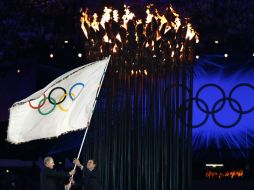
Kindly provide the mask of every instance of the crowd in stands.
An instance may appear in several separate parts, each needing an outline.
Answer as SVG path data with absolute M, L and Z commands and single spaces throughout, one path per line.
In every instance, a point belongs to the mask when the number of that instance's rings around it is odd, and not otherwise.
M 189 1 L 188 6 L 184 9 L 189 15 L 192 21 L 201 35 L 201 41 L 204 44 L 210 43 L 218 40 L 222 42 L 225 50 L 242 51 L 248 51 L 251 46 L 253 50 L 254 38 L 253 34 L 254 32 L 254 12 L 252 11 L 254 8 L 254 1 L 248 0 L 238 1 L 240 0 L 226 0 L 222 1 L 210 0 L 197 0 L 193 1 Z
M 39 189 L 40 177 L 40 170 L 37 168 L 33 168 L 12 168 L 8 169 L 4 168 L 1 168 L 0 173 L 0 184 L 1 190 L 37 190 Z
M 79 6 L 72 2 L 77 2 L 75 1 L 65 1 L 31 0 L 26 1 L 18 0 L 7 1 L 9 0 L 4 0 L 0 2 L 0 16 L 1 20 L 0 35 L 0 59 L 18 57 L 22 55 L 23 56 L 32 51 L 43 51 L 43 50 L 47 44 L 58 44 L 58 39 L 71 38 L 75 36 L 76 32 L 80 30 L 79 15 Z
M 19 0 L 0 0 L 0 20 L 1 24 L 0 31 L 0 61 L 25 55 L 33 53 L 39 53 L 47 48 L 51 45 L 57 46 L 68 38 L 74 44 L 78 46 L 82 43 L 83 34 L 80 28 L 80 8 L 92 4 L 106 3 L 111 1 L 88 1 L 84 2 L 81 0 L 29 0 L 25 1 Z M 223 44 L 223 48 L 228 49 L 232 49 L 241 51 L 250 49 L 254 43 L 254 1 L 248 0 L 238 1 L 240 0 L 227 0 L 223 1 L 207 0 L 198 0 L 192 1 L 184 0 L 172 1 L 175 6 L 176 10 L 186 17 L 190 17 L 191 21 L 200 35 L 201 42 L 201 46 L 204 45 L 203 49 L 207 48 L 209 52 L 208 44 L 218 40 Z M 165 4 L 167 1 L 156 1 Z M 117 2 L 113 1 L 115 6 Z M 146 1 L 139 1 L 143 3 Z M 124 1 L 120 1 L 122 4 Z

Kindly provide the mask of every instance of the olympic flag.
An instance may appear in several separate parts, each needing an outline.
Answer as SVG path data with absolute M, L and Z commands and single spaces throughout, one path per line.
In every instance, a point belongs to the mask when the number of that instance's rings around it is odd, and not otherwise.
M 10 116 L 7 137 L 7 141 L 16 144 L 27 142 L 32 140 L 56 137 L 62 134 L 72 131 L 83 129 L 87 127 L 91 119 L 97 96 L 99 92 L 107 67 L 110 58 L 106 58 L 106 59 L 85 65 L 70 71 L 62 75 L 53 81 L 44 88 L 40 90 L 23 100 L 18 102 L 14 103 L 10 109 Z

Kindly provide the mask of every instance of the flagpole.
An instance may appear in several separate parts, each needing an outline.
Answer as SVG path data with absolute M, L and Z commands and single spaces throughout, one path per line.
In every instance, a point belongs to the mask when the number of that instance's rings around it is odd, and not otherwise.
M 98 87 L 95 100 L 93 104 L 92 110 L 91 110 L 87 124 L 87 125 L 84 136 L 83 137 L 80 147 L 77 157 L 77 159 L 79 159 L 84 143 L 87 135 L 88 129 L 90 125 L 90 123 L 95 107 L 97 100 L 102 84 L 102 83 L 104 79 L 105 75 L 110 59 L 111 56 L 109 56 L 108 59 L 108 61 L 105 68 L 99 84 L 99 87 Z M 75 170 L 77 166 L 76 164 L 75 164 L 73 169 Z M 71 177 L 70 184 L 73 178 L 73 174 Z

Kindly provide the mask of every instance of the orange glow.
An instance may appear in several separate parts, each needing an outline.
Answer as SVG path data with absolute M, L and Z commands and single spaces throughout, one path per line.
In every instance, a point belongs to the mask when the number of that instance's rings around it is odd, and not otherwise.
M 236 178 L 240 178 L 244 176 L 244 173 L 242 169 L 240 170 L 236 170 L 230 171 L 220 172 L 206 171 L 206 178 L 213 179 L 231 178 L 230 179 Z
M 146 14 L 144 19 L 136 18 L 136 15 L 131 11 L 129 6 L 125 5 L 123 14 L 118 10 L 114 9 L 111 7 L 105 7 L 101 13 L 89 13 L 89 9 L 85 9 L 82 13 L 80 21 L 81 21 L 81 27 L 90 47 L 98 48 L 97 50 L 93 49 L 96 53 L 91 53 L 89 51 L 87 55 L 96 56 L 94 55 L 99 52 L 102 57 L 102 53 L 109 54 L 119 55 L 120 51 L 126 49 L 127 53 L 134 53 L 130 56 L 133 57 L 135 63 L 136 55 L 146 56 L 148 58 L 155 57 L 162 62 L 166 60 L 170 62 L 173 60 L 185 61 L 193 58 L 187 54 L 193 54 L 192 47 L 194 43 L 188 43 L 188 41 L 199 41 L 198 35 L 197 33 L 187 19 L 181 17 L 170 5 L 164 10 L 159 10 L 152 4 L 146 6 Z M 135 70 L 132 74 L 136 74 Z

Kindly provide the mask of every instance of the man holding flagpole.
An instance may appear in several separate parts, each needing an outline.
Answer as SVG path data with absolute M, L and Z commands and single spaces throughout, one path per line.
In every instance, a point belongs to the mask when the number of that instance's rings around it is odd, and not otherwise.
M 86 166 L 83 166 L 78 159 L 74 159 L 73 163 L 80 168 L 84 175 L 84 177 L 79 185 L 83 185 L 85 186 L 85 190 L 99 190 L 100 186 L 98 179 L 98 176 L 96 167 L 96 163 L 94 159 L 89 159 L 87 162 Z
M 46 157 L 44 160 L 44 167 L 42 171 L 41 172 L 40 178 L 41 184 L 41 190 L 57 190 L 58 185 L 59 187 L 59 183 L 61 180 L 65 180 L 67 179 L 75 174 L 75 170 L 71 170 L 70 172 L 58 172 L 54 170 L 54 161 L 52 157 Z

